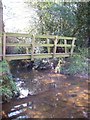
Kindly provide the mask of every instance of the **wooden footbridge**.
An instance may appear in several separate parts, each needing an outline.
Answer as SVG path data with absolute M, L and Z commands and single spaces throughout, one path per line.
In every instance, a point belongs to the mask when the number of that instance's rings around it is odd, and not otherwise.
M 73 54 L 74 49 L 75 45 L 75 42 L 76 38 L 74 37 L 67 37 L 51 35 L 33 35 L 29 34 L 13 33 L 4 33 L 0 34 L 0 59 L 4 59 L 9 61 L 12 60 L 25 59 L 29 59 L 34 60 L 36 58 L 47 58 L 64 57 L 68 57 Z M 10 49 L 11 47 L 11 49 L 10 53 L 7 53 L 8 49 Z M 20 50 L 20 49 L 24 49 L 24 52 L 17 51 Z M 13 53 L 13 49 L 15 49 L 14 51 Z M 56 50 L 59 49 L 61 50 Z M 16 50 L 17 52 L 15 52 Z

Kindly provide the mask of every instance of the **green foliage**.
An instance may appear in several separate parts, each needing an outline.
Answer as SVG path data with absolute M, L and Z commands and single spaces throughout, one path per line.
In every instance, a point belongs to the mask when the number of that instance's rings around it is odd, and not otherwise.
M 89 53 L 88 48 L 82 48 L 82 49 L 78 47 L 78 53 L 85 58 L 88 58 L 89 57 Z
M 36 10 L 39 19 L 34 30 L 37 29 L 38 33 L 47 34 L 51 34 L 65 36 L 73 36 L 77 37 L 77 41 L 76 42 L 77 46 L 82 47 L 84 47 L 88 45 L 88 43 L 90 36 L 89 32 L 90 30 L 89 24 L 90 18 L 89 16 L 90 12 L 90 2 L 60 2 L 49 1 L 41 2 L 37 0 L 36 2 L 35 2 L 31 0 L 27 0 L 29 5 L 33 4 L 32 5 Z M 90 42 L 89 45 L 90 47 Z
M 2 101 L 7 101 L 18 94 L 19 91 L 16 85 L 16 84 L 13 79 L 9 69 L 9 65 L 8 65 L 7 61 L 2 61 L 1 63 L 0 61 L 0 65 L 2 68 L 0 72 L 2 72 L 2 76 L 0 76 L 0 95 L 2 95 Z
M 82 75 L 90 73 L 89 72 L 88 61 L 86 57 L 86 52 L 87 50 L 83 52 L 83 50 L 78 54 L 74 55 L 68 59 L 68 64 L 67 64 L 63 67 L 62 68 L 62 72 L 64 72 L 66 74 L 72 74 L 70 75 L 78 74 L 82 74 Z
M 66 5 L 61 5 L 54 3 L 50 3 L 49 6 L 47 1 L 47 3 L 41 2 L 39 2 L 37 6 L 38 10 L 38 12 L 37 12 L 40 19 L 40 27 L 39 31 L 43 34 L 47 34 L 47 33 L 51 34 L 60 35 L 68 36 L 72 36 L 74 29 L 76 25 L 76 18 L 74 13 L 75 7 L 73 4 L 72 6 Z
M 84 58 L 79 55 L 76 55 L 72 57 L 71 60 L 69 68 L 68 67 L 68 72 L 72 74 L 76 74 L 79 73 L 77 74 L 81 73 L 85 73 L 85 75 L 88 71 L 88 64 L 84 59 Z
M 1 90 L 0 88 L 0 93 L 3 93 L 1 94 L 3 98 L 4 95 L 4 98 L 2 99 L 6 99 L 5 100 L 9 98 L 9 99 L 12 98 L 13 95 L 11 90 L 5 86 L 3 86 Z
M 90 31 L 89 23 L 90 19 L 89 14 L 90 16 L 90 2 L 81 2 L 77 3 L 77 9 L 76 14 L 77 22 L 76 26 L 75 33 L 78 39 L 77 43 L 79 47 L 80 46 L 83 47 L 87 46 L 89 37 L 90 37 L 89 31 Z
M 9 68 L 9 66 L 7 62 L 8 61 L 2 60 L 4 61 L 0 62 L 0 73 L 10 72 L 8 68 Z
M 32 2 L 29 3 L 28 1 L 28 5 L 31 4 L 29 5 L 33 4 L 31 5 L 36 9 L 38 10 L 36 11 L 39 18 L 39 20 L 36 28 L 34 29 L 38 29 L 37 30 L 41 35 L 41 33 L 44 34 L 52 34 L 57 35 L 72 36 L 73 34 L 73 32 L 76 26 L 76 17 L 75 13 L 76 9 L 76 4 L 74 3 L 67 4 L 65 3 L 64 5 L 64 2 L 52 2 L 54 1 L 50 2 L 52 1 L 41 2 L 37 1 L 36 3 L 32 1 Z

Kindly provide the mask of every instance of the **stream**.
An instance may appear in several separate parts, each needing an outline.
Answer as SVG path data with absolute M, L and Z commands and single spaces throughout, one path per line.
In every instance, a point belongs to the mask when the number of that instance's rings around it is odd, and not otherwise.
M 35 70 L 29 71 L 27 69 L 23 69 L 21 70 L 17 68 L 11 70 L 17 85 L 19 88 L 20 92 L 20 96 L 17 98 L 12 99 L 10 102 L 6 103 L 3 104 L 2 107 L 3 110 L 5 115 L 6 116 L 10 119 L 17 120 L 20 118 L 44 118 L 88 118 L 88 79 L 84 78 L 75 77 L 61 74 L 57 74 L 52 70 L 45 70 L 39 71 Z

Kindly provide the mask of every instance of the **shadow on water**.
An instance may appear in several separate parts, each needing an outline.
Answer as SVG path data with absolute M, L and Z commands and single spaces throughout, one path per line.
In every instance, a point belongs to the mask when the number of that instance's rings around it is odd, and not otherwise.
M 8 117 L 11 119 L 27 118 L 88 118 L 88 80 L 84 78 L 73 77 L 71 76 L 67 76 L 60 74 L 56 74 L 52 71 L 46 70 L 48 71 L 35 71 L 37 70 L 28 71 L 24 69 L 25 70 L 21 70 L 13 69 L 12 72 L 15 78 L 16 83 L 19 88 L 20 92 L 20 96 L 17 98 L 15 98 L 8 103 L 4 103 L 2 106 L 3 112 L 3 117 Z

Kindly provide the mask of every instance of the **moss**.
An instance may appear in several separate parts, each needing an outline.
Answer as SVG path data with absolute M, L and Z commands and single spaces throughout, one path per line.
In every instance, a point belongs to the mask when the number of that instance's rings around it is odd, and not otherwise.
M 13 97 L 17 95 L 18 95 L 19 91 L 17 87 L 15 82 L 14 81 L 12 76 L 10 72 L 9 66 L 7 62 L 8 61 L 4 61 L 0 62 L 0 69 L 1 67 L 0 72 L 2 75 L 0 77 L 0 95 L 2 95 L 2 101 L 8 101 Z

